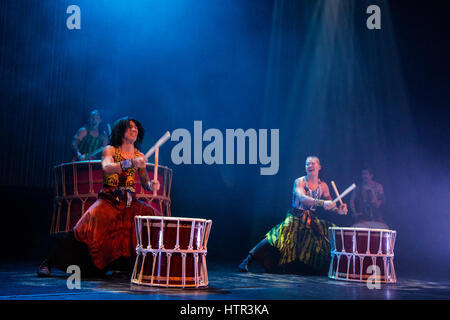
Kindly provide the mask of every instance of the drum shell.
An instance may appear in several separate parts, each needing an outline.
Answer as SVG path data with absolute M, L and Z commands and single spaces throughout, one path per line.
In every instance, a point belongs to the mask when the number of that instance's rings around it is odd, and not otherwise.
M 83 212 L 84 212 L 98 199 L 93 197 L 87 198 L 73 198 L 66 200 L 62 201 L 58 201 L 55 207 L 55 211 L 52 223 L 52 228 L 51 233 L 65 232 L 73 228 L 81 217 Z
M 180 220 L 176 221 L 172 220 L 165 220 L 158 218 L 153 218 L 142 222 L 141 226 L 143 230 L 139 230 L 141 236 L 138 240 L 138 244 L 144 248 L 163 249 L 198 250 L 202 250 L 204 246 L 206 226 L 202 221 L 186 221 Z M 148 240 L 150 235 L 150 244 Z
M 393 244 L 395 240 L 395 231 L 389 230 L 377 230 L 361 229 L 353 228 L 356 230 L 349 230 L 352 228 L 342 229 L 334 228 L 336 229 L 330 229 L 330 240 L 332 251 L 340 252 L 355 253 L 378 254 L 385 254 L 383 255 L 393 254 Z
M 393 257 L 375 257 L 360 255 L 346 255 L 344 254 L 340 255 L 332 254 L 331 268 L 332 272 L 328 276 L 338 279 L 347 280 L 366 281 L 370 278 L 382 282 L 394 282 L 395 276 L 393 268 Z M 377 266 L 377 274 L 375 274 L 374 268 L 369 266 Z
M 66 232 L 74 227 L 84 213 L 96 200 L 100 191 L 103 186 L 103 175 L 101 161 L 97 160 L 90 161 L 81 161 L 62 164 L 54 167 L 55 193 L 55 201 L 50 233 Z M 147 203 L 164 216 L 170 216 L 170 198 L 172 175 L 172 170 L 163 166 L 158 166 L 158 180 L 160 184 L 160 188 L 155 195 L 150 191 L 144 190 L 141 185 L 139 175 L 136 173 L 134 187 L 136 193 L 136 198 Z M 154 176 L 154 165 L 147 162 L 147 171 L 151 181 Z
M 170 217 L 136 216 L 135 221 L 137 244 L 136 250 L 137 256 L 131 282 L 135 284 L 142 285 L 172 287 L 200 287 L 208 285 L 208 281 L 206 263 L 207 243 L 212 222 L 204 219 Z
M 138 254 L 136 262 L 136 266 L 137 270 L 141 270 L 142 275 L 139 279 L 139 273 L 136 279 L 138 283 L 144 285 L 167 286 L 180 287 L 185 286 L 190 287 L 198 285 L 199 279 L 204 278 L 202 264 L 206 256 L 205 254 L 199 254 L 189 253 L 185 254 L 185 273 L 183 276 L 183 256 L 181 252 L 175 253 L 160 252 L 153 255 L 152 253 Z M 196 264 L 198 268 L 194 268 Z
M 329 277 L 333 279 L 359 281 L 366 281 L 370 279 L 378 282 L 391 283 L 396 283 L 396 278 L 393 260 L 394 260 L 394 248 L 396 236 L 396 231 L 384 229 L 354 228 L 335 228 L 329 227 L 329 236 L 331 247 L 331 259 L 329 273 Z

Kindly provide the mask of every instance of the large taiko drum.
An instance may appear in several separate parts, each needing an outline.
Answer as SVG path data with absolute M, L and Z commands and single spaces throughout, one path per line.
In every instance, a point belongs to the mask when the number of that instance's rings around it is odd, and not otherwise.
M 394 266 L 394 248 L 396 236 L 396 231 L 385 229 L 357 228 L 343 228 L 329 227 L 329 237 L 331 245 L 331 259 L 328 277 L 333 279 L 364 282 L 369 280 L 374 282 L 385 283 L 396 283 L 396 276 Z
M 62 164 L 54 167 L 55 193 L 55 202 L 51 224 L 50 233 L 54 234 L 62 232 L 66 232 L 73 228 L 86 210 L 97 200 L 97 196 L 103 185 L 103 174 L 100 160 L 93 160 L 89 161 L 79 161 Z M 170 205 L 171 203 L 170 198 L 172 175 L 172 170 L 163 166 L 158 166 L 158 180 L 160 183 L 160 188 L 154 196 L 153 192 L 144 190 L 141 186 L 138 173 L 136 174 L 134 188 L 136 191 L 136 198 L 145 201 L 164 216 L 171 216 Z M 147 169 L 150 180 L 153 180 L 154 174 L 154 164 L 147 163 Z
M 140 285 L 183 288 L 188 287 L 204 287 L 208 285 L 208 278 L 206 262 L 207 247 L 212 221 L 203 219 L 189 218 L 144 216 L 135 216 L 135 222 L 137 245 L 136 250 L 137 256 L 131 279 L 132 284 Z

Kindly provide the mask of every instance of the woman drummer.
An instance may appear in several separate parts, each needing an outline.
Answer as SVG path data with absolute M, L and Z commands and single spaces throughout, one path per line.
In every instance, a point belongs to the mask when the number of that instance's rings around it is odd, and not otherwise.
M 88 155 L 93 152 L 100 147 L 106 146 L 108 141 L 106 132 L 99 129 L 102 121 L 101 115 L 99 110 L 93 110 L 90 114 L 86 125 L 80 128 L 75 135 L 72 140 L 72 149 L 74 154 L 73 161 L 92 160 L 95 156 L 87 158 Z
M 116 267 L 119 261 L 126 262 L 124 266 L 128 268 L 130 265 L 131 257 L 135 254 L 136 236 L 134 228 L 134 216 L 139 215 L 155 215 L 152 207 L 136 198 L 133 186 L 136 172 L 138 172 L 142 186 L 147 190 L 159 189 L 159 181 L 150 181 L 146 169 L 146 161 L 143 154 L 138 150 L 144 136 L 144 130 L 141 124 L 135 119 L 126 117 L 116 121 L 112 130 L 110 144 L 103 149 L 102 159 L 103 179 L 103 186 L 95 203 L 85 212 L 76 225 L 68 234 L 47 259 L 39 266 L 38 276 L 50 276 L 50 267 L 55 267 L 65 271 L 69 265 L 79 265 L 83 276 L 95 276 L 104 274 L 109 268 Z
M 308 156 L 305 165 L 306 175 L 296 179 L 294 183 L 292 207 L 287 213 L 285 220 L 270 230 L 262 241 L 253 248 L 239 266 L 239 271 L 248 272 L 248 265 L 251 261 L 256 260 L 263 265 L 267 272 L 279 273 L 316 274 L 324 274 L 328 271 L 330 259 L 330 244 L 328 238 L 328 227 L 335 226 L 332 223 L 318 218 L 315 211 L 319 208 L 342 215 L 347 214 L 347 208 L 346 203 L 337 208 L 331 197 L 327 184 L 319 179 L 319 172 L 321 168 L 319 157 Z

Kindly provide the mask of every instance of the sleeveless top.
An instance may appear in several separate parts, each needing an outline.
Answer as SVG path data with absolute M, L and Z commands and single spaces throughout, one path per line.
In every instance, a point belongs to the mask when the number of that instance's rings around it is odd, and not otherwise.
M 323 195 L 321 185 L 321 181 L 319 178 L 318 183 L 318 188 L 315 190 L 310 189 L 307 182 L 305 177 L 302 177 L 302 181 L 303 181 L 305 185 L 304 190 L 305 188 L 305 193 L 306 195 L 315 199 L 321 199 L 322 195 Z M 313 206 L 308 206 L 301 203 L 298 198 L 294 193 L 293 197 L 292 206 L 293 208 L 301 210 L 309 210 L 314 211 L 317 209 Z
M 97 138 L 94 137 L 88 132 L 84 138 L 81 141 L 78 147 L 80 153 L 84 155 L 92 152 L 102 146 L 102 140 L 100 132 Z
M 122 170 L 121 172 L 117 173 L 113 173 L 108 175 L 103 172 L 103 187 L 116 187 L 129 189 L 134 192 L 133 186 L 136 172 L 139 168 L 133 167 L 126 170 Z M 119 148 L 115 148 L 115 152 L 113 156 L 114 163 L 120 162 L 126 160 L 122 155 Z M 134 152 L 134 158 L 139 157 L 139 151 L 135 147 Z

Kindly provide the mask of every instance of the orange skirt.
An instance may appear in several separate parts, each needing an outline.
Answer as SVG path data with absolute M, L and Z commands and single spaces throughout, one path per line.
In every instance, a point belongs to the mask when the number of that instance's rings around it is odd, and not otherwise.
M 130 258 L 135 256 L 136 242 L 136 236 L 134 218 L 137 215 L 155 215 L 155 213 L 150 205 L 141 201 L 136 199 L 134 194 L 132 194 L 131 206 L 127 207 L 127 200 L 126 191 L 124 197 L 117 198 L 115 193 L 111 190 L 104 191 L 102 190 L 99 194 L 97 201 L 85 212 L 73 229 L 76 240 L 85 243 L 88 247 L 92 262 L 97 268 L 101 270 L 119 258 Z

